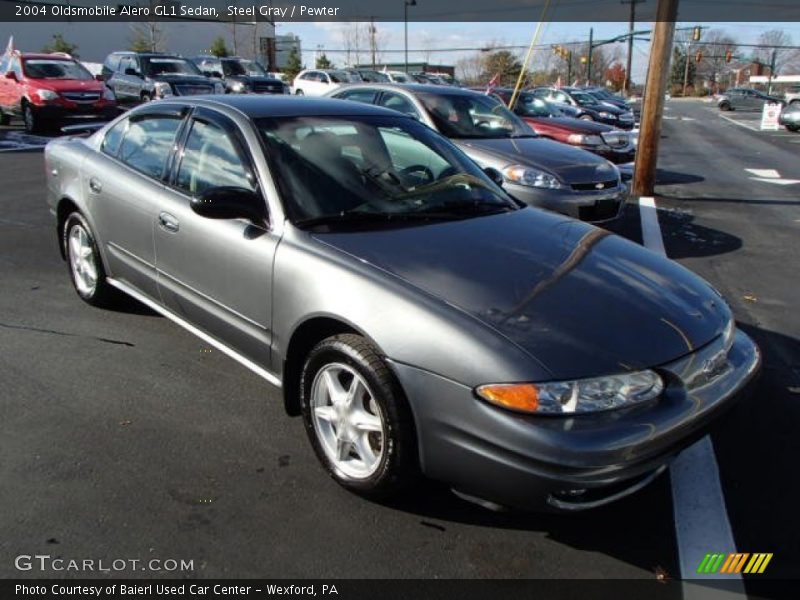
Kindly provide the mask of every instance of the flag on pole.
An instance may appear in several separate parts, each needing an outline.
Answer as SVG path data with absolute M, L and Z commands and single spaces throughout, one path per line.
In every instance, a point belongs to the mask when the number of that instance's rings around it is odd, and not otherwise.
M 9 55 L 14 52 L 14 43 L 13 36 L 12 34 L 9 38 L 4 54 L 4 56 Z
M 499 73 L 496 73 L 491 79 L 488 84 L 485 94 L 488 95 L 492 93 L 496 87 L 499 81 Z

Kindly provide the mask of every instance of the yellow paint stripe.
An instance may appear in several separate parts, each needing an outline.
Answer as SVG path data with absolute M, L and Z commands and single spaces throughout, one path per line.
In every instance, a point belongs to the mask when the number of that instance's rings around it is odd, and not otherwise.
M 759 566 L 765 555 L 760 553 L 756 553 L 752 555 L 752 556 L 747 566 L 744 571 L 744 573 L 748 573 L 755 572 Z
M 736 573 L 740 573 L 743 567 L 746 560 L 750 555 L 749 553 L 744 553 L 736 566 L 735 571 Z
M 738 555 L 732 553 L 730 554 L 729 554 L 727 559 L 723 565 L 720 571 L 722 573 L 727 573 L 729 567 Z
M 766 568 L 767 565 L 770 561 L 773 555 L 773 553 L 767 553 L 765 559 L 762 563 L 758 572 L 759 573 L 763 573 Z

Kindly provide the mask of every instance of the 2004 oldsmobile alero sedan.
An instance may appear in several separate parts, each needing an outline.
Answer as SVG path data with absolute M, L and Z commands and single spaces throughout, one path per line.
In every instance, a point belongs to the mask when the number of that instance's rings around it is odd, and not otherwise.
M 746 388 L 760 366 L 759 352 L 751 340 L 735 327 L 729 307 L 715 290 L 681 266 L 591 225 L 516 203 L 496 184 L 497 172 L 483 172 L 449 141 L 416 120 L 383 108 L 335 100 L 237 96 L 160 100 L 132 110 L 86 138 L 56 139 L 46 146 L 48 201 L 57 220 L 58 239 L 78 295 L 92 305 L 110 304 L 121 290 L 209 342 L 281 389 L 288 414 L 302 414 L 311 443 L 326 470 L 344 487 L 369 495 L 393 494 L 420 473 L 447 483 L 469 500 L 515 507 L 574 510 L 602 505 L 642 487 Z

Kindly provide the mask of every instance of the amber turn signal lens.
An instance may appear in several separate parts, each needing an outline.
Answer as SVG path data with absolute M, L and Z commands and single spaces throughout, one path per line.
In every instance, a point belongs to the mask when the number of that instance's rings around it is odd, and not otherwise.
M 492 403 L 505 408 L 527 412 L 535 412 L 539 406 L 539 396 L 537 387 L 533 384 L 492 384 L 478 387 L 476 390 L 479 396 Z

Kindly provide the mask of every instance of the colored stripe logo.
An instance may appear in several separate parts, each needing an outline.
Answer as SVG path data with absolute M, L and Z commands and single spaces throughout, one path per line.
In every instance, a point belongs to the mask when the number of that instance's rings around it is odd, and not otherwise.
M 719 553 L 707 553 L 697 568 L 697 573 L 706 574 L 733 574 L 737 573 L 754 574 L 759 574 L 764 572 L 773 555 L 772 553 L 731 553 L 727 554 Z

